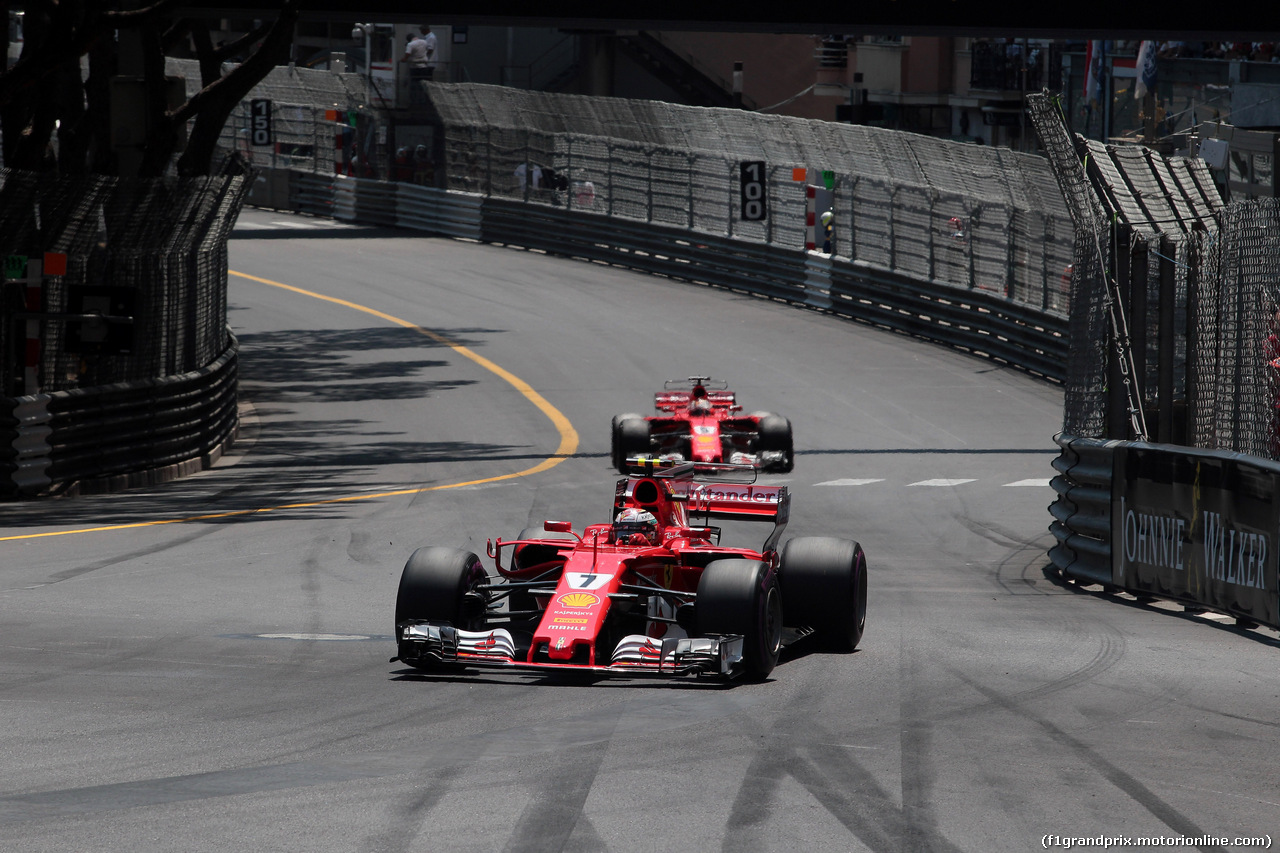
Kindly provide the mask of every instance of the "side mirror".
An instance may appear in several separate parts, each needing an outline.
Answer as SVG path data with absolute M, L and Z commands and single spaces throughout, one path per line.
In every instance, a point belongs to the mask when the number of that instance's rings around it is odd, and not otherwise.
M 571 532 L 571 522 L 565 521 L 557 521 L 547 520 L 544 524 L 544 530 L 551 532 Z

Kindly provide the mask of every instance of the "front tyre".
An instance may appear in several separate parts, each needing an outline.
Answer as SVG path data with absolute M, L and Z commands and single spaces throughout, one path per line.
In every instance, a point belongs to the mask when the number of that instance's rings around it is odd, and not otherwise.
M 640 414 L 632 413 L 613 416 L 611 430 L 611 461 L 614 468 L 625 473 L 625 457 L 623 453 L 623 446 L 621 437 L 620 426 L 622 422 L 630 420 L 644 420 Z
M 781 415 L 766 413 L 760 416 L 758 423 L 758 450 L 763 451 L 774 451 L 782 454 L 782 461 L 770 464 L 770 470 L 785 473 L 793 471 L 794 459 L 792 428 L 790 421 Z
M 716 634 L 738 634 L 744 636 L 744 660 L 747 678 L 764 680 L 776 666 L 781 648 L 783 620 L 782 599 L 776 575 L 764 562 L 741 559 L 725 559 L 711 562 L 703 569 L 698 586 L 695 615 L 697 633 L 704 636 Z
M 615 466 L 620 473 L 625 474 L 629 473 L 626 461 L 629 457 L 650 455 L 651 447 L 651 435 L 649 422 L 640 416 L 624 416 L 618 420 L 615 428 L 614 457 Z
M 478 630 L 484 616 L 484 599 L 473 590 L 489 576 L 475 553 L 446 547 L 428 546 L 416 550 L 409 559 L 402 573 L 397 595 L 395 617 L 397 636 L 401 624 L 409 620 L 425 620 L 446 622 L 462 630 Z
M 859 543 L 851 540 L 828 537 L 800 537 L 788 541 L 782 551 L 779 571 L 781 584 L 788 601 L 787 624 L 792 627 L 807 626 L 814 628 L 820 641 L 833 651 L 852 652 L 858 645 L 865 629 L 867 586 L 867 569 L 865 555 Z

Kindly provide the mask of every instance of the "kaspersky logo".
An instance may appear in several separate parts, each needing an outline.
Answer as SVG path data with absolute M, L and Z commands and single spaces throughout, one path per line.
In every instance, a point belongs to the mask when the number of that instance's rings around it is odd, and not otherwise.
M 561 595 L 557 600 L 561 604 L 567 607 L 580 609 L 593 607 L 601 601 L 596 595 L 585 592 L 574 592 Z

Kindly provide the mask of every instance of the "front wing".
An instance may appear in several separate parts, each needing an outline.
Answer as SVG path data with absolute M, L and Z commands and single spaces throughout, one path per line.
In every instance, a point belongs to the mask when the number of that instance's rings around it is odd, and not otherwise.
M 496 628 L 479 631 L 466 631 L 445 623 L 416 620 L 401 624 L 397 656 L 390 659 L 417 665 L 454 665 L 516 669 L 530 671 L 574 670 L 607 674 L 674 677 L 690 675 L 732 678 L 743 672 L 743 635 L 721 635 L 716 637 L 655 639 L 644 635 L 627 635 L 616 645 L 608 665 L 529 662 L 515 659 L 515 641 L 505 628 Z

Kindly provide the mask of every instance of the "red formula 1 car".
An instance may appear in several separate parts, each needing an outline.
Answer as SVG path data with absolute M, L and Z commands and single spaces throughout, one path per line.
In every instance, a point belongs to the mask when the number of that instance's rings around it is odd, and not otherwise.
M 861 640 L 865 622 L 867 571 L 863 549 L 853 540 L 824 537 L 791 538 L 780 551 L 777 545 L 789 517 L 790 497 L 786 486 L 758 486 L 751 466 L 689 463 L 669 467 L 657 460 L 634 460 L 634 474 L 617 482 L 611 523 L 590 524 L 576 534 L 568 521 L 546 521 L 542 530 L 526 529 L 515 540 L 490 542 L 487 551 L 497 575 L 491 575 L 475 553 L 444 547 L 423 547 L 414 552 L 401 574 L 395 616 L 398 660 L 425 671 L 480 667 L 609 674 L 763 679 L 773 670 L 783 644 L 807 636 L 833 650 L 851 652 Z M 760 550 L 720 545 L 721 528 L 707 524 L 716 519 L 771 522 L 771 528 Z
M 667 380 L 663 391 L 655 393 L 655 408 L 663 414 L 648 417 L 632 413 L 615 416 L 612 426 L 612 464 L 622 473 L 626 473 L 626 459 L 653 454 L 670 461 L 723 462 L 747 464 L 766 471 L 788 472 L 793 469 L 792 426 L 786 417 L 768 412 L 742 414 L 734 393 L 728 390 L 726 381 L 693 375 L 686 380 Z

